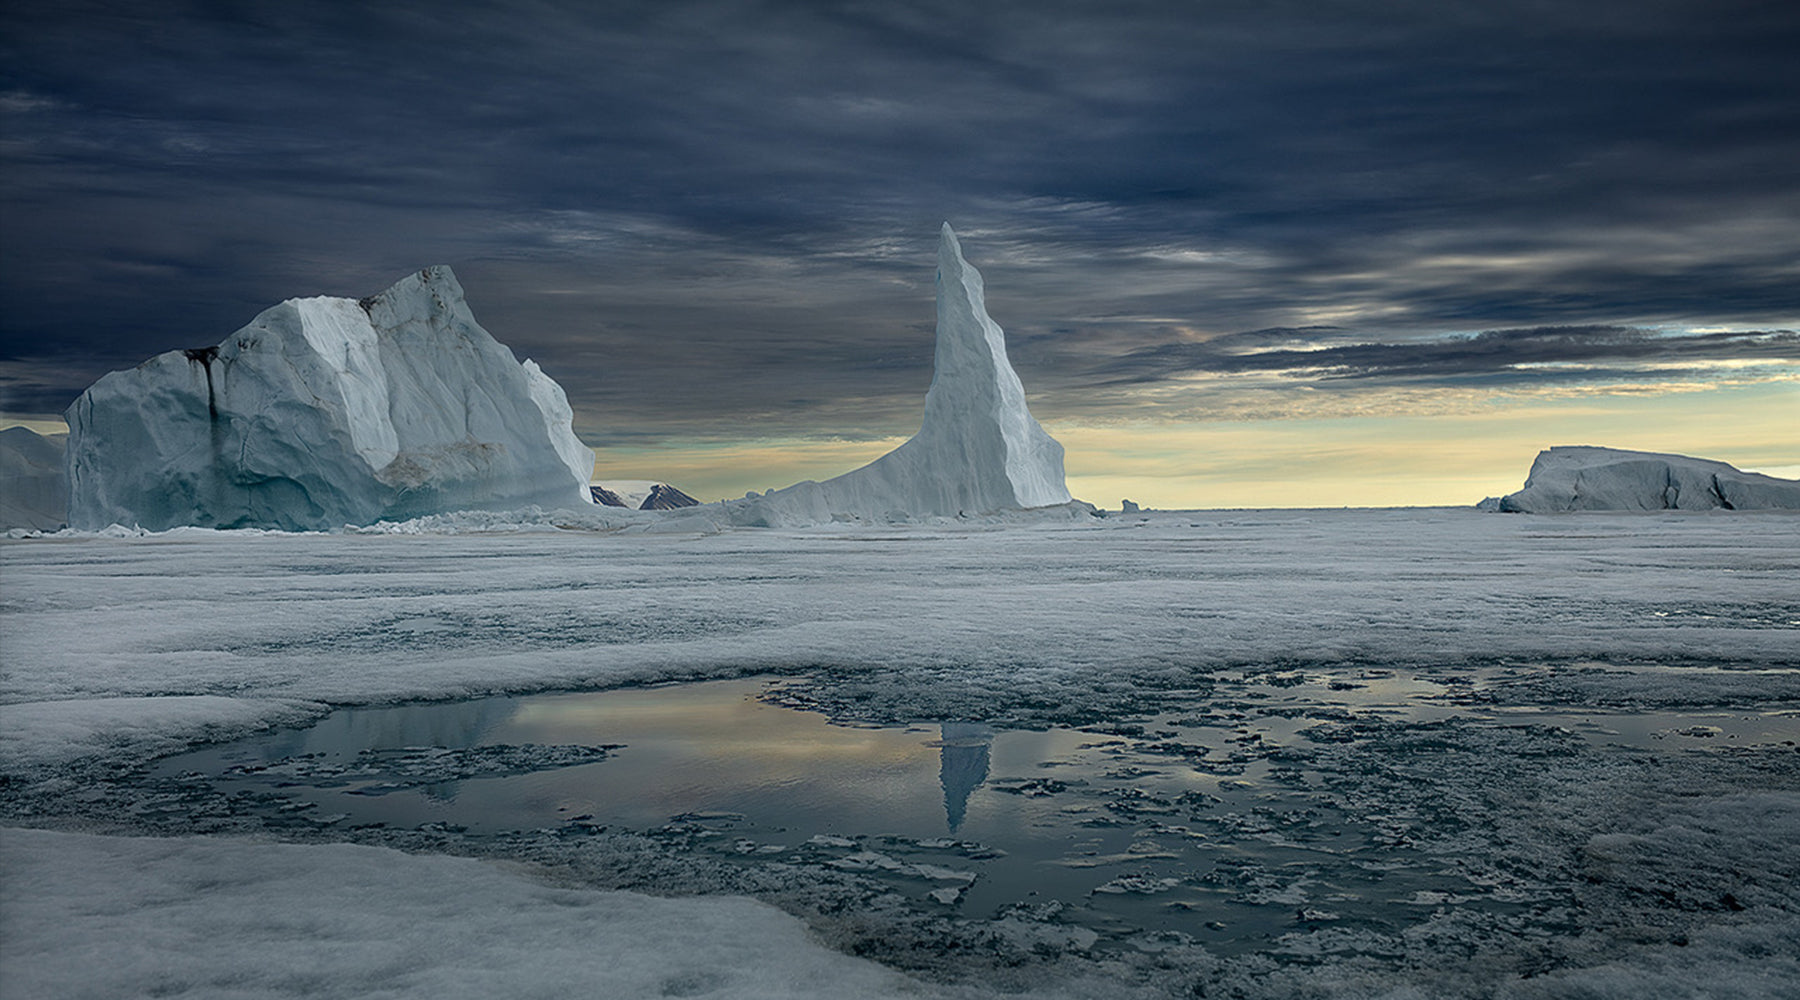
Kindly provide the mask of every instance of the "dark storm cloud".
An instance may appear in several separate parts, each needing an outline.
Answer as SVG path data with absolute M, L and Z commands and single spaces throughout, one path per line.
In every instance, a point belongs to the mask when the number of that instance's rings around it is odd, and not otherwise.
M 1791 365 L 1800 360 L 1800 333 L 1785 331 L 1670 334 L 1631 328 L 1590 326 L 1498 330 L 1420 342 L 1377 342 L 1329 343 L 1350 335 L 1334 330 L 1264 330 L 1224 336 L 1202 343 L 1169 344 L 1136 351 L 1101 368 L 1105 374 L 1126 382 L 1154 382 L 1193 373 L 1282 373 L 1323 380 L 1392 380 L 1463 385 L 1471 380 L 1529 382 L 1550 378 L 1625 380 L 1640 372 L 1652 372 L 1657 379 L 1667 378 L 1670 365 L 1689 365 L 1688 376 L 1720 362 L 1762 362 Z
M 929 378 L 933 246 L 939 220 L 958 225 L 1029 385 L 1066 400 L 1107 379 L 1176 372 L 1192 345 L 1234 330 L 1341 323 L 1416 341 L 1447 330 L 1573 325 L 1787 327 L 1800 315 L 1800 67 L 1800 13 L 1787 3 L 927 3 L 221 3 L 11 3 L 0 45 L 0 137 L 6 266 L 0 269 L 0 409 L 59 411 L 94 377 L 166 349 L 216 342 L 269 304 L 297 294 L 367 295 L 423 263 L 452 263 L 486 327 L 564 382 L 590 436 L 831 428 L 850 434 L 904 431 Z

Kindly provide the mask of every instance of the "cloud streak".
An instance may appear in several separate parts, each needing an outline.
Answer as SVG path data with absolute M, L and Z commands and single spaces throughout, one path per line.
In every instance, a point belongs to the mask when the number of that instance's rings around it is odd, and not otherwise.
M 1531 382 L 1553 377 L 1622 380 L 1641 372 L 1664 375 L 1672 364 L 1696 370 L 1714 365 L 1735 366 L 1745 363 L 1786 368 L 1800 375 L 1800 333 L 1789 331 L 1675 333 L 1622 327 L 1588 326 L 1491 330 L 1472 335 L 1410 342 L 1359 341 L 1333 344 L 1352 335 L 1339 330 L 1273 329 L 1229 335 L 1198 343 L 1169 344 L 1135 351 L 1099 370 L 1114 380 L 1132 383 L 1154 382 L 1193 373 L 1278 373 L 1315 380 L 1404 381 L 1454 385 L 1481 378 Z

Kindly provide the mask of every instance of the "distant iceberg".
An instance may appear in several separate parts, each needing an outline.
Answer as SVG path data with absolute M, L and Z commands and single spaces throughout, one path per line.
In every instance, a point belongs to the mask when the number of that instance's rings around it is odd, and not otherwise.
M 448 266 L 422 269 L 368 300 L 325 297 L 291 299 L 267 310 L 216 347 L 172 351 L 97 381 L 68 410 L 69 523 L 80 530 L 116 524 L 159 530 L 185 525 L 317 530 L 458 511 L 587 505 L 593 455 L 572 432 L 572 412 L 562 389 L 529 360 L 522 364 L 475 321 Z
M 756 526 L 786 526 L 842 520 L 896 521 L 919 517 L 973 515 L 1071 504 L 1065 481 L 1062 446 L 1045 432 L 1028 410 L 1021 381 L 1008 360 L 1003 331 L 986 313 L 983 277 L 965 261 L 956 235 L 946 222 L 940 234 L 937 281 L 937 333 L 933 375 L 920 431 L 904 444 L 866 466 L 823 482 L 808 481 L 727 504 L 732 523 Z
M 0 430 L 0 530 L 15 529 L 53 531 L 66 525 L 68 501 L 64 462 L 65 441 L 62 435 L 42 436 L 26 427 L 16 426 Z
M 1507 496 L 1485 500 L 1478 507 L 1505 512 L 1546 513 L 1574 511 L 1800 509 L 1800 482 L 1740 471 L 1727 463 L 1676 455 L 1587 446 L 1557 446 L 1541 452 L 1534 461 L 1523 489 Z

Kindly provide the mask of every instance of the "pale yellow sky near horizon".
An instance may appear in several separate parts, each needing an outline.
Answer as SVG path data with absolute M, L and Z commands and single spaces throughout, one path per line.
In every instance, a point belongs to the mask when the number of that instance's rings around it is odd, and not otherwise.
M 1067 481 L 1072 495 L 1105 508 L 1118 508 L 1122 499 L 1161 509 L 1465 505 L 1519 489 L 1537 452 L 1554 445 L 1587 444 L 1703 457 L 1786 478 L 1800 478 L 1800 381 L 1789 380 L 1665 393 L 1601 393 L 1564 398 L 1492 400 L 1454 412 L 1245 420 L 1093 422 L 1046 419 L 1045 428 L 1065 446 Z M 653 447 L 597 449 L 596 481 L 651 480 L 665 481 L 705 501 L 723 499 L 850 471 L 902 443 L 904 436 L 862 441 L 789 438 L 667 440 Z M 67 430 L 58 418 L 0 416 L 0 426 L 25 425 L 42 434 Z
M 1064 445 L 1068 487 L 1073 495 L 1102 507 L 1117 508 L 1122 499 L 1161 509 L 1288 507 L 1464 505 L 1520 489 L 1536 453 L 1554 445 L 1582 444 L 1691 455 L 1787 478 L 1800 478 L 1800 381 L 1775 381 L 1677 392 L 1593 394 L 1562 398 L 1494 400 L 1455 412 L 1227 421 L 1152 421 L 1106 424 L 1045 420 L 1045 428 Z M 900 444 L 904 436 L 868 441 L 767 439 L 666 442 L 657 447 L 598 449 L 596 478 L 659 478 L 709 501 L 849 472 Z

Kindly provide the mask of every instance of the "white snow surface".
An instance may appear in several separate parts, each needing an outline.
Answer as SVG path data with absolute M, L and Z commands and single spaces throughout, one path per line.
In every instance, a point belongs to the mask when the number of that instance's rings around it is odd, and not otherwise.
M 778 527 L 850 520 L 900 521 L 920 517 L 984 514 L 1002 510 L 1056 506 L 1072 501 L 1065 483 L 1062 446 L 1047 434 L 1029 412 L 1022 383 L 1008 360 L 1003 330 L 986 312 L 984 282 L 979 272 L 963 258 L 961 244 L 947 222 L 941 229 L 936 283 L 937 325 L 934 370 L 920 431 L 901 446 L 864 467 L 823 482 L 808 481 L 766 494 L 727 503 L 733 524 Z
M 1522 490 L 1499 499 L 1495 509 L 1506 512 L 1543 513 L 1606 510 L 1716 510 L 1800 509 L 1800 482 L 1740 471 L 1727 463 L 1676 455 L 1587 446 L 1557 446 L 1541 452 L 1534 461 Z
M 0 868 L 6 875 L 6 901 L 0 908 L 0 996 L 20 1000 L 168 996 L 256 998 L 295 997 L 566 998 L 730 997 L 780 1000 L 949 996 L 876 965 L 831 951 L 810 938 L 799 920 L 744 898 L 658 899 L 631 893 L 561 888 L 482 862 L 350 845 L 299 846 L 197 838 L 130 838 L 8 829 L 0 831 Z
M 295 298 L 267 310 L 215 348 L 167 352 L 129 371 L 110 373 L 91 387 L 68 409 L 69 524 L 91 530 L 115 523 L 157 531 L 178 526 L 326 529 L 468 509 L 491 510 L 584 504 L 593 455 L 573 435 L 570 409 L 562 390 L 529 361 L 522 365 L 476 322 L 449 267 L 419 270 L 371 299 Z
M 0 769 L 107 753 L 127 760 L 152 738 L 156 715 L 141 706 L 77 732 L 70 701 L 218 697 L 220 732 L 291 718 L 297 704 L 353 704 L 719 676 L 827 664 L 895 681 L 930 681 L 937 696 L 986 705 L 995 693 L 1025 689 L 1078 706 L 1105 685 L 1269 663 L 1364 663 L 1440 667 L 1501 661 L 1693 662 L 1735 669 L 1693 672 L 1698 684 L 1729 684 L 1740 669 L 1796 665 L 1800 634 L 1800 516 L 1781 511 L 1663 517 L 1598 513 L 1556 520 L 1493 517 L 1471 509 L 1161 512 L 1124 517 L 902 526 L 847 525 L 764 531 L 721 530 L 717 522 L 590 506 L 581 511 L 448 516 L 331 535 L 184 529 L 160 534 L 74 535 L 0 542 L 6 664 L 0 682 L 6 736 Z M 200 723 L 191 704 L 172 733 Z

